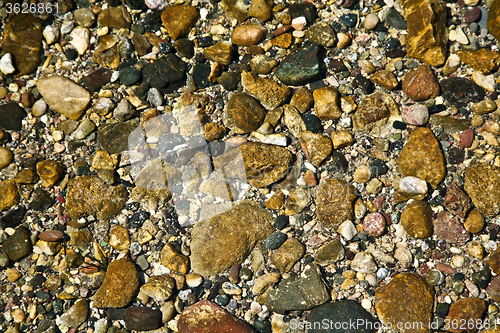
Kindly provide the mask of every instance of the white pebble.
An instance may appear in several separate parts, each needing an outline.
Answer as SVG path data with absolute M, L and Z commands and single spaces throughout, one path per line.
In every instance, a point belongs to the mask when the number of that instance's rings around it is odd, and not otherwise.
M 77 27 L 71 32 L 70 36 L 72 37 L 71 45 L 77 50 L 80 55 L 83 55 L 88 48 L 89 47 L 90 39 L 90 30 L 86 28 L 81 27 Z
M 491 75 L 484 75 L 477 71 L 472 72 L 472 78 L 475 83 L 486 90 L 490 92 L 495 92 L 495 79 L 493 74 Z
M 361 303 L 362 307 L 367 310 L 369 310 L 370 309 L 372 305 L 370 300 L 366 298 L 364 298 Z
M 15 68 L 13 64 L 13 58 L 11 54 L 10 53 L 6 53 L 0 60 L 0 71 L 4 74 L 6 75 L 11 74 L 15 72 Z
M 425 181 L 413 176 L 408 176 L 401 179 L 401 180 L 399 184 L 399 188 L 401 192 L 409 194 L 423 194 L 427 193 L 428 187 L 427 188 L 427 183 Z
M 59 39 L 60 33 L 58 28 L 51 25 L 49 25 L 45 27 L 43 31 L 43 35 L 48 45 L 50 45 L 54 43 Z
M 348 220 L 344 222 L 338 227 L 338 230 L 339 234 L 343 236 L 346 240 L 351 240 L 357 233 L 356 227 L 354 225 L 350 220 Z

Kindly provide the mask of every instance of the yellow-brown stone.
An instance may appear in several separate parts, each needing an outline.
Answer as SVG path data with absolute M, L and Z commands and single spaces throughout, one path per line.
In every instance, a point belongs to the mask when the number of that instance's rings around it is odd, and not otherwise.
M 328 179 L 322 179 L 319 184 L 316 202 L 318 219 L 324 226 L 332 229 L 336 229 L 341 224 L 345 221 L 353 219 L 353 203 L 356 198 L 355 189 L 352 185 L 342 180 L 334 178 L 330 178 Z
M 55 184 L 62 176 L 64 172 L 64 166 L 61 162 L 53 160 L 46 160 L 39 162 L 36 166 L 37 172 L 39 176 L 42 180 L 44 186 L 50 186 Z
M 370 80 L 375 83 L 386 89 L 391 90 L 397 87 L 398 86 L 398 82 L 395 76 L 391 71 L 385 70 L 380 70 L 370 76 Z
M 487 307 L 487 303 L 485 300 L 478 298 L 463 298 L 455 302 L 450 308 L 448 315 L 444 321 L 450 323 L 449 327 L 443 327 L 448 331 L 455 333 L 460 333 L 465 331 L 470 332 L 477 332 L 480 327 L 475 325 L 471 325 L 467 326 L 467 330 L 465 330 L 459 325 L 453 325 L 453 323 L 476 323 L 482 320 L 482 317 Z
M 19 200 L 19 195 L 17 187 L 14 181 L 10 180 L 8 180 L 0 182 L 0 211 L 3 210 L 13 207 Z
M 173 5 L 168 7 L 161 13 L 161 19 L 170 37 L 175 40 L 188 34 L 191 29 L 195 24 L 198 19 L 199 15 L 198 10 L 196 7 L 185 5 Z
M 500 0 L 495 0 L 492 6 L 489 10 L 488 15 L 487 26 L 489 33 L 495 37 L 499 42 L 500 40 Z
M 167 243 L 162 250 L 160 255 L 161 263 L 172 271 L 177 272 L 184 274 L 188 273 L 189 267 L 189 258 L 186 256 L 180 253 L 174 248 L 172 244 Z
M 456 52 L 456 53 L 464 63 L 485 75 L 490 73 L 496 70 L 500 65 L 500 52 L 493 51 L 487 48 L 483 48 L 478 50 L 461 50 Z
M 138 273 L 134 263 L 128 259 L 124 258 L 122 259 L 115 260 L 109 264 L 102 284 L 94 296 L 94 307 L 101 308 L 120 308 L 128 305 L 132 300 L 139 288 L 139 284 Z

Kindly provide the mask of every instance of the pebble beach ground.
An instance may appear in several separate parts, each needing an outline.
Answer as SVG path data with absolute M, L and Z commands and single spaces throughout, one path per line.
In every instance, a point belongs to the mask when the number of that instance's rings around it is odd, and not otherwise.
M 340 0 L 296 2 L 277 0 L 170 1 L 160 0 L 71 0 L 18 2 L 5 0 L 0 3 L 0 332 L 54 332 L 120 333 L 138 331 L 194 333 L 259 332 L 500 332 L 500 250 L 498 246 L 500 203 L 500 97 L 500 0 Z

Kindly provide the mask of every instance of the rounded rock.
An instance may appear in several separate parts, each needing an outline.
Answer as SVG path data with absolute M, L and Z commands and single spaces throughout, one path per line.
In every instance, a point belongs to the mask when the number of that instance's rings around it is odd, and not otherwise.
M 407 124 L 418 126 L 425 125 L 429 120 L 429 112 L 427 106 L 419 104 L 415 104 L 410 106 L 403 108 L 402 115 L 402 120 Z
M 385 229 L 386 225 L 386 221 L 384 216 L 380 213 L 375 212 L 377 213 L 372 213 L 367 215 L 364 219 L 363 224 L 363 229 L 370 235 L 376 237 L 378 237 L 382 235 Z
M 14 157 L 12 152 L 8 149 L 4 147 L 0 147 L 0 169 L 2 169 L 6 167 L 12 163 Z
M 377 25 L 379 21 L 377 14 L 371 13 L 366 16 L 363 22 L 363 27 L 368 30 L 370 30 L 374 29 Z
M 476 210 L 471 210 L 464 224 L 464 228 L 468 231 L 474 234 L 479 232 L 483 229 L 484 225 L 484 218 L 481 213 Z
M 364 165 L 357 168 L 354 173 L 354 181 L 358 183 L 365 183 L 369 180 L 371 176 L 371 172 L 369 167 Z

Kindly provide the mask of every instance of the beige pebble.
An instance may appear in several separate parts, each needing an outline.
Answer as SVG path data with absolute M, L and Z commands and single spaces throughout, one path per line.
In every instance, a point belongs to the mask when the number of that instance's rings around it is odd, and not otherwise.
M 369 167 L 364 165 L 357 168 L 354 173 L 354 181 L 358 183 L 365 183 L 369 180 L 371 176 L 371 172 Z
M 64 133 L 63 131 L 55 130 L 57 131 L 52 132 L 52 137 L 54 140 L 55 141 L 60 141 L 64 139 Z
M 8 92 L 8 89 L 4 87 L 0 87 L 0 99 L 1 99 L 5 98 Z
M 485 256 L 485 251 L 484 247 L 481 243 L 476 241 L 471 241 L 467 246 L 467 253 L 472 256 L 479 259 L 483 259 Z
M 22 309 L 18 308 L 17 308 L 12 311 L 12 317 L 15 323 L 22 323 L 25 319 L 26 318 L 25 314 Z
M 465 262 L 465 258 L 461 255 L 455 255 L 454 257 L 453 255 L 452 262 L 453 266 L 457 267 L 458 268 L 463 267 L 463 266 Z
M 13 154 L 9 149 L 4 147 L 0 147 L 0 169 L 2 169 L 6 167 L 12 163 L 13 159 Z
M 479 127 L 483 125 L 484 121 L 483 117 L 479 115 L 474 115 L 471 120 L 471 125 L 475 127 Z
M 194 288 L 199 286 L 203 282 L 203 278 L 201 275 L 194 273 L 190 273 L 186 275 L 186 283 L 189 287 Z
M 350 42 L 351 40 L 351 38 L 346 33 L 342 33 L 342 32 L 337 34 L 337 48 L 342 49 L 346 48 Z

